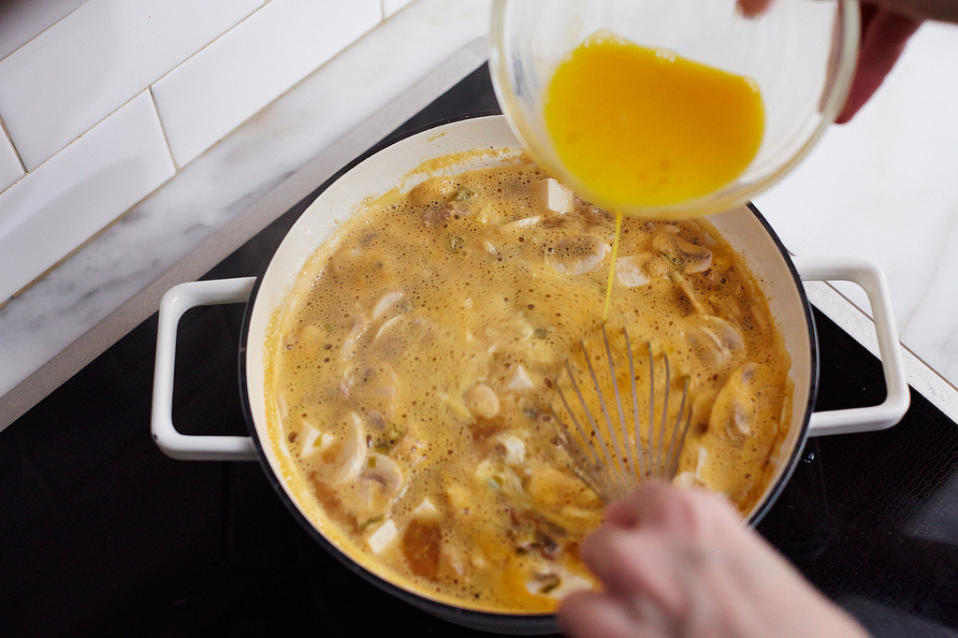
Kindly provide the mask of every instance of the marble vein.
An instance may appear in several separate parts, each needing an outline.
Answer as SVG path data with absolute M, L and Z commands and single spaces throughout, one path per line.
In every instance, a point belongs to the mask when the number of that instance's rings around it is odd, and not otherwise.
M 789 247 L 799 253 L 862 255 L 876 261 L 887 275 L 901 341 L 953 386 L 958 385 L 958 253 L 954 248 L 958 243 L 958 127 L 954 119 L 954 106 L 958 101 L 958 83 L 946 81 L 931 71 L 944 59 L 958 59 L 958 26 L 927 23 L 919 31 L 878 93 L 849 125 L 833 126 L 805 161 L 776 186 L 756 198 L 756 203 Z M 836 287 L 863 310 L 869 307 L 863 292 L 851 284 L 837 283 Z
M 440 0 L 419 0 L 315 72 L 184 169 L 181 173 L 26 292 L 0 310 L 0 397 L 243 212 L 249 205 L 319 153 L 342 133 L 368 117 L 468 41 L 486 32 L 488 3 L 484 0 L 447 3 Z M 903 60 L 873 101 L 850 126 L 833 128 L 807 161 L 777 187 L 757 198 L 757 204 L 789 246 L 797 252 L 865 255 L 877 261 L 887 273 L 903 342 L 954 385 L 958 385 L 958 283 L 958 226 L 958 129 L 953 120 L 953 105 L 958 103 L 958 83 L 940 81 L 926 70 L 946 59 L 958 59 L 958 28 L 927 24 L 909 46 Z M 858 289 L 841 285 L 841 290 L 864 309 L 868 306 Z
M 486 33 L 488 0 L 470 0 L 453 4 L 435 0 L 419 0 L 328 62 L 182 170 L 174 178 L 28 290 L 0 310 L 0 397 L 121 305 L 242 212 L 249 205 L 319 153 L 345 131 L 356 126 L 469 41 Z

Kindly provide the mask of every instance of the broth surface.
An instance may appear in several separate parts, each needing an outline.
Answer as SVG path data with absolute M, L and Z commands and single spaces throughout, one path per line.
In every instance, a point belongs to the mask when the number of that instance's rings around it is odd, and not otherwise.
M 291 454 L 295 473 L 321 512 L 316 523 L 333 542 L 379 574 L 433 598 L 468 607 L 507 612 L 550 612 L 566 592 L 593 584 L 577 553 L 582 537 L 601 522 L 603 502 L 579 479 L 554 427 L 560 408 L 552 385 L 580 339 L 596 344 L 615 220 L 610 214 L 582 201 L 523 158 L 505 165 L 428 179 L 404 194 L 395 193 L 358 212 L 304 266 L 285 305 L 276 312 L 267 346 L 267 411 L 274 440 Z M 613 348 L 622 356 L 621 327 L 627 328 L 633 344 L 652 343 L 654 353 L 669 352 L 673 386 L 688 377 L 691 388 L 691 425 L 676 481 L 722 492 L 745 514 L 761 496 L 775 467 L 772 459 L 788 430 L 789 359 L 763 296 L 741 260 L 704 220 L 669 223 L 624 219 L 609 319 Z M 648 388 L 648 379 L 638 372 L 637 386 Z

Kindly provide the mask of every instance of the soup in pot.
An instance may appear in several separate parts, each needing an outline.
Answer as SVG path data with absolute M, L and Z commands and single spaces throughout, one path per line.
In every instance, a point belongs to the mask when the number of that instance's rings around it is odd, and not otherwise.
M 347 554 L 386 579 L 429 597 L 460 606 L 500 612 L 551 612 L 564 593 L 594 584 L 577 553 L 582 537 L 601 522 L 603 502 L 580 478 L 557 433 L 554 382 L 578 341 L 599 327 L 614 225 L 612 215 L 578 198 L 523 157 L 503 165 L 428 179 L 405 193 L 394 192 L 354 213 L 303 267 L 285 305 L 275 312 L 267 345 L 267 409 L 272 440 L 290 459 L 286 480 L 300 483 L 318 513 L 314 524 Z M 668 352 L 674 379 L 689 379 L 691 423 L 675 481 L 723 492 L 744 515 L 758 502 L 775 470 L 775 455 L 788 430 L 789 358 L 761 292 L 743 261 L 706 221 L 659 222 L 624 219 L 608 325 L 627 328 L 633 343 L 651 343 L 655 352 Z

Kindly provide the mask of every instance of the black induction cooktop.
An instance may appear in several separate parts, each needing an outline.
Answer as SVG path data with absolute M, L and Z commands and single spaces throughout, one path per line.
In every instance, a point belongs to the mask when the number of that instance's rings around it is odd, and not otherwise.
M 126 636 L 241 635 L 307 631 L 324 636 L 401 634 L 466 636 L 479 635 L 427 615 L 383 593 L 341 566 L 301 529 L 276 497 L 257 463 L 174 462 L 161 454 L 149 437 L 149 412 L 156 328 L 155 314 L 0 434 L 0 626 L 1 636 L 121 635 Z M 903 422 L 889 431 L 810 440 L 791 482 L 758 529 L 817 586 L 855 616 L 876 636 L 958 636 L 958 426 L 913 389 L 911 407 Z M 189 311 L 180 324 L 173 420 L 188 434 L 245 434 L 237 387 L 236 348 L 244 307 L 238 304 Z M 884 396 L 879 361 L 822 314 L 815 312 L 822 362 L 818 410 L 878 403 Z M 371 152 L 419 128 L 466 115 L 499 112 L 485 67 L 481 67 L 378 144 Z M 324 184 L 208 273 L 206 279 L 260 274 L 287 230 Z

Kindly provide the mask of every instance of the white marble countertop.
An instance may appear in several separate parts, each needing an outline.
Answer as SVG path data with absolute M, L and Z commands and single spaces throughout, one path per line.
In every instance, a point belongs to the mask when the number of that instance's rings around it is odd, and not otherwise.
M 460 1 L 418 0 L 376 31 L 322 67 L 187 167 L 185 171 L 0 310 L 0 430 L 154 311 L 161 294 L 173 284 L 199 276 L 346 163 L 479 64 L 485 51 L 481 43 L 462 51 L 462 45 L 487 33 L 487 0 Z M 848 125 L 832 128 L 808 159 L 781 183 L 755 200 L 757 204 L 793 252 L 864 255 L 878 262 L 888 274 L 911 383 L 954 418 L 958 416 L 958 258 L 949 248 L 958 240 L 958 124 L 953 120 L 958 93 L 954 61 L 958 59 L 958 27 L 926 24 L 910 44 L 900 64 L 872 102 Z M 866 346 L 875 349 L 865 300 L 856 290 L 820 284 L 808 286 L 813 301 Z
M 958 125 L 958 26 L 928 23 L 921 28 L 877 94 L 849 124 L 831 127 L 822 141 L 789 176 L 754 201 L 795 253 L 841 253 L 868 257 L 880 265 L 889 279 L 901 341 L 953 385 L 958 385 Z M 863 294 L 856 288 L 839 284 L 839 289 L 861 308 L 869 308 Z

